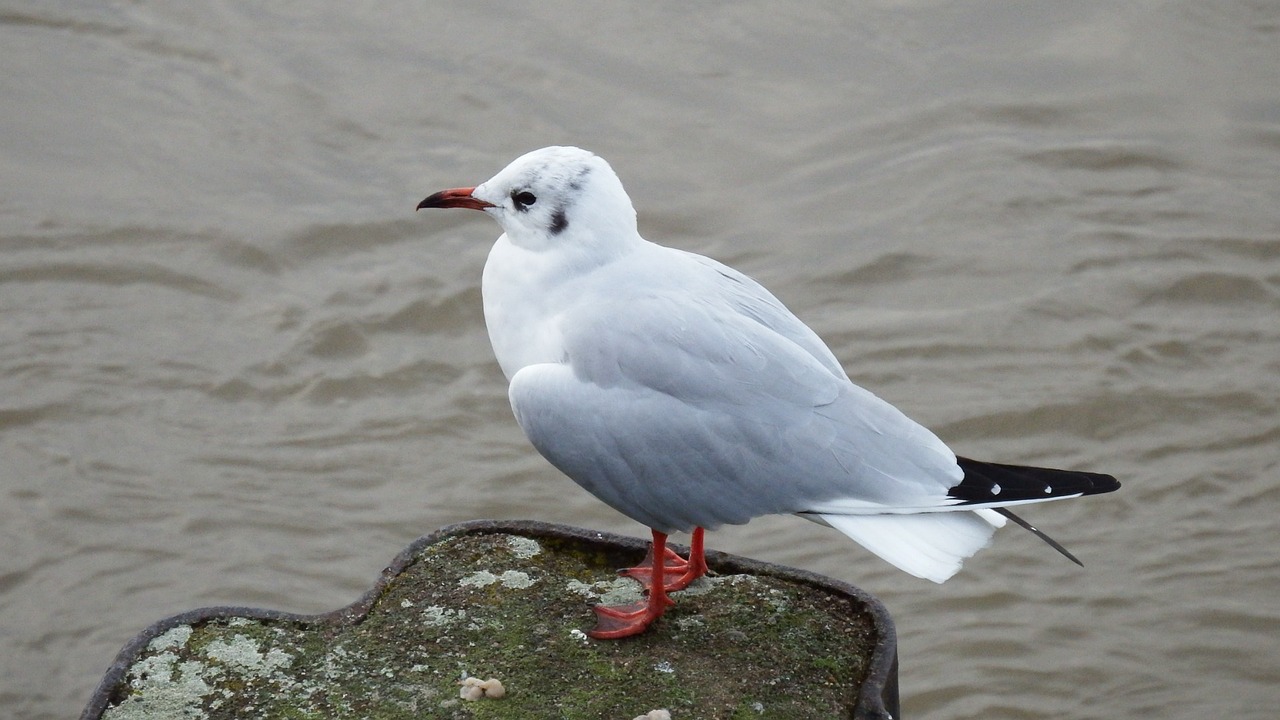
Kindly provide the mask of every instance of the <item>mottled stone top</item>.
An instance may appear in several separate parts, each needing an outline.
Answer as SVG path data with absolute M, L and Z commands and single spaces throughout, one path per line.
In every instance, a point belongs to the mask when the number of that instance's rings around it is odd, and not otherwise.
M 584 633 L 594 622 L 591 604 L 638 600 L 639 584 L 616 576 L 616 568 L 639 561 L 644 545 L 638 540 L 534 523 L 502 524 L 483 521 L 445 528 L 407 548 L 362 601 L 332 614 L 306 617 L 242 608 L 212 608 L 161 621 L 127 646 L 82 717 L 115 720 L 146 718 L 621 718 L 660 716 L 665 711 L 675 720 L 710 717 L 873 718 L 897 707 L 893 628 L 881 605 L 853 588 L 802 572 L 708 552 L 713 575 L 672 596 L 677 604 L 645 635 L 621 641 L 592 641 Z

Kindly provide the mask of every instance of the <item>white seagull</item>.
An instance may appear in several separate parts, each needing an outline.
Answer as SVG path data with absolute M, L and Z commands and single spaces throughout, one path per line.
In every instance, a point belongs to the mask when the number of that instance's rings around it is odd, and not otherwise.
M 517 421 L 537 451 L 565 474 L 619 512 L 651 528 L 654 542 L 644 564 L 623 572 L 647 585 L 648 599 L 630 606 L 597 607 L 596 639 L 623 637 L 643 632 L 672 602 L 666 597 L 706 572 L 702 530 L 747 522 L 758 515 L 790 513 L 833 527 L 896 567 L 939 584 L 958 572 L 963 561 L 988 544 L 995 529 L 1011 518 L 1078 563 L 1065 549 L 1006 510 L 1010 506 L 1114 491 L 1120 484 L 1110 475 L 988 463 L 958 457 L 936 435 L 875 395 L 853 383 L 824 342 L 763 287 L 743 274 L 710 258 L 648 242 L 638 234 L 634 206 L 608 162 L 576 147 L 549 147 L 525 154 L 480 186 L 446 190 L 427 196 L 417 208 L 466 208 L 484 211 L 504 229 L 488 256 L 482 279 L 484 314 L 494 353 L 509 382 L 509 398 Z M 693 532 L 687 562 L 665 546 L 669 532 Z

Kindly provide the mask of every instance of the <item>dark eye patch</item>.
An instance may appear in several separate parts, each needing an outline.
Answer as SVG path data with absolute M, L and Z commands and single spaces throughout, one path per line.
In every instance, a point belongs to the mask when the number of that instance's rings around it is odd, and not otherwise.
M 527 190 L 523 191 L 513 192 L 512 198 L 517 210 L 523 211 L 537 202 L 536 196 Z
M 564 231 L 568 225 L 568 220 L 564 208 L 558 208 L 552 215 L 549 230 L 552 235 L 557 235 Z

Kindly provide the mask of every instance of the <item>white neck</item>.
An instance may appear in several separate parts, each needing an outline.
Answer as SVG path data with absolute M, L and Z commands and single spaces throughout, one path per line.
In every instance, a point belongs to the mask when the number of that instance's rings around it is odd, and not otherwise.
M 508 380 L 520 369 L 532 364 L 563 361 L 565 354 L 558 322 L 562 312 L 585 293 L 596 271 L 624 256 L 646 242 L 632 229 L 629 234 L 620 238 L 616 236 L 606 245 L 564 238 L 566 245 L 552 252 L 515 245 L 505 233 L 497 240 L 488 257 L 482 276 L 482 290 L 485 320 L 494 353 Z

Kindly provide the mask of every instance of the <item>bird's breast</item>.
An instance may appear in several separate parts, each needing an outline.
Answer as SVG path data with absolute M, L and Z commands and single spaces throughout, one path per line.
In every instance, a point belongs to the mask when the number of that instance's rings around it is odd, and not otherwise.
M 495 356 L 508 380 L 523 367 L 535 364 L 561 361 L 565 354 L 563 337 L 558 327 L 559 305 L 564 288 L 549 278 L 546 266 L 539 254 L 523 250 L 506 242 L 504 235 L 491 251 L 482 275 L 482 291 L 485 322 Z

